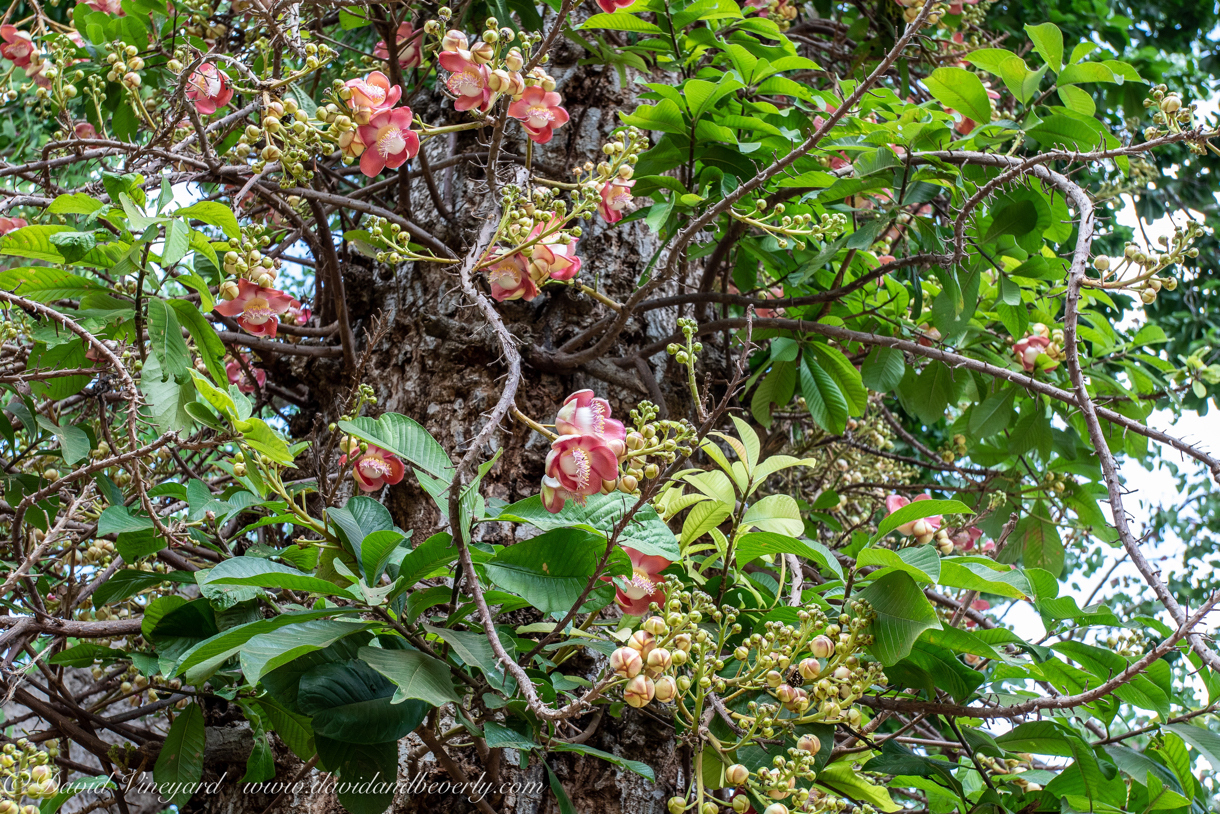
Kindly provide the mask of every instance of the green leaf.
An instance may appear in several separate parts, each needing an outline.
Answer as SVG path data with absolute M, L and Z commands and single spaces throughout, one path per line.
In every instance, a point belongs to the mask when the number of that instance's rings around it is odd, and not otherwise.
M 848 402 L 850 415 L 855 416 L 863 415 L 868 403 L 868 395 L 860 373 L 841 351 L 823 343 L 816 342 L 809 346 L 820 365 L 834 380 L 840 391 Z
M 1024 29 L 1032 41 L 1035 49 L 1052 69 L 1058 73 L 1062 70 L 1063 50 L 1063 35 L 1059 28 L 1052 23 L 1048 22 L 1037 25 L 1025 25 Z
M 985 123 L 991 121 L 991 105 L 982 81 L 974 74 L 963 68 L 951 67 L 941 67 L 932 72 L 924 81 L 930 93 L 946 107 L 951 108 L 977 122 Z
M 625 771 L 630 771 L 642 776 L 651 782 L 656 782 L 654 770 L 647 764 L 639 761 L 624 758 L 581 744 L 572 744 L 559 741 L 553 741 L 548 748 L 554 752 L 567 752 L 597 757 L 608 762 Z
M 616 492 L 607 495 L 597 494 L 588 497 L 583 507 L 569 500 L 559 513 L 550 513 L 543 506 L 540 498 L 536 495 L 505 507 L 494 520 L 528 523 L 544 531 L 574 526 L 588 528 L 608 537 L 623 517 L 637 502 L 636 498 Z M 660 556 L 671 561 L 680 559 L 679 541 L 650 504 L 645 504 L 633 517 L 618 538 L 621 545 L 649 556 Z
M 655 34 L 664 34 L 663 30 L 657 26 L 631 14 L 622 11 L 610 14 L 602 13 L 593 15 L 576 30 L 591 30 L 596 29 Z
M 898 349 L 880 346 L 876 346 L 870 352 L 863 363 L 861 371 L 862 381 L 869 389 L 879 392 L 890 392 L 902 381 L 906 368 L 903 353 Z
M 552 530 L 529 540 L 506 547 L 484 565 L 489 578 L 495 585 L 520 596 L 545 613 L 565 613 L 573 607 L 596 570 L 599 561 L 605 552 L 607 541 L 602 535 L 576 528 Z M 631 572 L 626 555 L 619 550 L 612 553 L 606 576 L 621 576 Z
M 1057 83 L 1061 86 L 1084 82 L 1093 83 L 1099 82 L 1110 83 L 1115 83 L 1119 81 L 1112 70 L 1104 64 L 1098 63 L 1080 63 L 1066 66 L 1058 75 Z
M 394 799 L 398 767 L 398 745 L 393 742 L 373 744 L 353 744 L 322 736 L 315 737 L 320 764 L 328 771 L 338 775 L 342 782 L 337 787 L 337 800 L 351 814 L 380 814 L 390 808 Z
M 190 247 L 190 227 L 184 220 L 172 219 L 165 225 L 165 235 L 162 253 L 162 267 L 171 268 L 179 263 L 186 254 Z
M 190 352 L 181 334 L 181 329 L 174 310 L 161 298 L 152 298 L 148 300 L 148 329 L 151 353 L 159 360 L 162 382 L 172 376 L 175 380 L 183 379 L 191 365 Z
M 1024 574 L 1017 570 L 997 570 L 1009 567 L 996 564 L 990 560 L 986 562 L 971 561 L 970 557 L 956 557 L 942 560 L 942 571 L 938 581 L 940 585 L 1000 595 L 1015 599 L 1024 599 L 1033 592 Z
M 965 504 L 955 500 L 934 500 L 916 500 L 898 509 L 884 518 L 879 525 L 877 533 L 873 536 L 873 542 L 879 541 L 892 531 L 905 524 L 917 520 L 938 515 L 951 514 L 973 514 L 974 512 Z
M 941 573 L 941 560 L 934 546 L 930 545 L 918 545 L 896 550 L 877 548 L 867 548 L 859 552 L 857 559 L 858 566 L 874 566 L 901 571 L 908 574 L 915 579 L 930 584 L 937 584 Z
M 185 653 L 178 662 L 174 674 L 185 674 L 189 684 L 200 684 L 233 656 L 240 654 L 249 641 L 257 636 L 275 631 L 288 626 L 316 620 L 342 611 L 331 608 L 286 613 L 267 619 L 261 619 L 230 628 L 197 644 Z M 259 676 L 248 676 L 255 682 Z M 202 584 L 208 584 L 205 576 Z
M 58 249 L 65 262 L 74 263 L 84 258 L 96 245 L 96 237 L 92 231 L 59 231 L 49 235 L 49 242 Z
M 69 214 L 88 215 L 92 214 L 100 209 L 104 208 L 105 204 L 95 198 L 84 193 L 71 193 L 58 196 L 46 209 L 46 213 L 61 215 Z
M 902 807 L 896 804 L 885 787 L 876 784 L 854 769 L 848 760 L 826 765 L 817 775 L 816 783 L 851 799 L 866 802 L 883 812 L 890 813 L 900 811 Z
M 762 556 L 772 556 L 785 553 L 794 554 L 814 561 L 841 580 L 845 577 L 842 568 L 832 552 L 822 544 L 817 541 L 768 532 L 749 532 L 738 537 L 734 550 L 734 558 L 739 569 Z
M 421 724 L 430 707 L 417 699 L 393 704 L 394 684 L 363 661 L 353 659 L 345 662 L 328 662 L 312 667 L 300 679 L 297 704 L 303 713 L 311 716 L 315 737 L 324 737 L 352 744 L 372 744 L 399 741 Z
M 60 269 L 41 267 L 22 267 L 0 271 L 0 288 L 38 302 L 48 302 L 60 299 L 78 299 L 88 293 L 103 290 L 95 281 Z
M 1018 237 L 1028 234 L 1038 225 L 1038 211 L 1034 203 L 1027 199 L 1008 200 L 1003 203 L 991 213 L 992 221 L 982 240 L 989 242 L 1003 235 L 1013 235 Z
M 175 719 L 169 729 L 153 770 L 153 777 L 160 795 L 176 806 L 184 805 L 191 797 L 197 785 L 202 779 L 205 742 L 205 728 L 202 708 L 196 703 L 191 703 Z
M 839 436 L 845 432 L 848 415 L 848 402 L 832 377 L 809 355 L 805 355 L 802 359 L 800 374 L 801 391 L 806 401 L 806 405 L 816 423 L 828 432 Z
M 413 586 L 422 579 L 427 577 L 441 567 L 453 562 L 458 556 L 457 548 L 452 545 L 452 537 L 447 533 L 443 532 L 434 535 L 403 557 L 398 566 L 398 579 L 402 580 L 404 586 Z
M 392 699 L 392 703 L 396 704 L 409 699 L 418 699 L 438 708 L 450 702 L 461 705 L 462 697 L 455 689 L 448 669 L 444 663 L 424 653 L 413 650 L 389 650 L 380 648 L 364 647 L 359 650 L 359 657 L 375 670 L 393 682 L 398 688 Z
M 794 536 L 801 534 L 804 529 L 804 523 L 801 517 L 799 508 L 794 498 L 783 494 L 767 496 L 751 504 L 747 509 L 741 520 L 742 529 L 753 527 L 765 531 Z
M 376 420 L 362 416 L 352 421 L 339 421 L 340 429 L 360 439 L 376 445 L 448 483 L 452 476 L 452 464 L 447 454 L 423 426 L 408 417 L 395 413 L 386 413 Z
M 296 590 L 329 595 L 341 595 L 346 592 L 336 584 L 264 558 L 251 556 L 241 556 L 228 559 L 211 569 L 205 577 L 198 578 L 199 584 L 239 585 L 279 589 Z
M 366 536 L 361 543 L 361 564 L 363 568 L 366 584 L 373 588 L 377 585 L 392 555 L 407 536 L 396 530 L 380 530 Z
M 1176 724 L 1170 724 L 1166 727 L 1179 736 L 1209 762 L 1213 768 L 1220 767 L 1220 736 L 1208 729 L 1187 723 L 1180 723 Z
M 181 324 L 188 330 L 207 368 L 208 372 L 216 383 L 227 383 L 227 375 L 223 361 L 225 354 L 225 348 L 218 335 L 196 305 L 187 300 L 173 299 L 168 302 Z
M 971 409 L 968 427 L 971 434 L 978 438 L 986 438 L 1009 427 L 1014 413 L 1013 404 L 1016 393 L 1015 388 L 1007 388 L 992 394 Z
M 286 627 L 257 635 L 249 640 L 239 651 L 242 672 L 251 683 L 257 682 L 269 673 L 307 654 L 322 650 L 352 635 L 368 629 L 372 623 L 322 619 L 305 622 L 298 622 Z
M 350 12 L 343 8 L 339 9 L 339 21 L 341 29 L 346 31 L 360 28 L 368 25 L 370 20 L 366 17 L 357 15 Z
M 246 444 L 266 456 L 279 463 L 289 465 L 293 463 L 294 457 L 285 440 L 263 420 L 258 418 L 249 418 L 232 422 L 235 428 L 240 431 Z
M 871 583 L 859 596 L 870 603 L 877 615 L 871 627 L 876 642 L 869 649 L 885 666 L 893 665 L 909 654 L 914 643 L 924 630 L 942 628 L 941 623 L 934 609 L 910 575 L 896 570 Z
M 203 201 L 178 210 L 174 213 L 175 217 L 195 219 L 209 225 L 218 227 L 230 239 L 241 238 L 241 233 L 237 219 L 230 208 L 223 204 L 213 201 Z
M 1022 518 L 1015 531 L 1016 537 L 1020 541 L 1023 564 L 1029 568 L 1040 568 L 1049 572 L 1057 578 L 1061 575 L 1064 566 L 1065 550 L 1056 525 L 1048 519 L 1048 511 L 1045 505 L 1040 502 L 1035 505 L 1033 513 Z
M 115 789 L 116 786 L 109 776 L 103 775 L 102 776 L 76 778 L 61 786 L 59 791 L 52 797 L 44 799 L 39 807 L 39 814 L 57 814 L 63 804 L 76 795 L 84 791 L 94 791 L 104 789 Z
M 1091 150 L 1101 141 L 1098 126 L 1088 124 L 1085 120 L 1063 114 L 1053 114 L 1026 132 L 1045 147 L 1057 146 L 1069 149 Z

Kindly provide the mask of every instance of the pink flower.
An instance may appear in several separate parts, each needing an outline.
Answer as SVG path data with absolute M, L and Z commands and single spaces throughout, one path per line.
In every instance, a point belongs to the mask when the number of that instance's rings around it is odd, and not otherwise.
M 544 238 L 530 250 L 529 267 L 531 276 L 539 285 L 550 279 L 565 281 L 572 279 L 579 273 L 582 265 L 581 259 L 575 255 L 577 242 L 574 238 L 565 244 L 560 242 L 559 232 L 555 232 Z M 559 223 L 554 220 L 535 226 L 530 235 L 531 240 L 558 227 Z
M 205 115 L 215 113 L 217 109 L 228 105 L 234 93 L 226 74 L 220 71 L 212 63 L 203 63 L 190 78 L 186 92 L 187 99 L 193 102 L 198 113 Z
M 307 306 L 301 305 L 290 306 L 285 313 L 285 323 L 300 326 L 306 325 L 309 321 L 312 315 L 311 309 Z
M 663 586 L 665 579 L 659 574 L 672 563 L 661 556 L 645 555 L 634 549 L 623 546 L 633 565 L 633 573 L 625 588 L 619 587 L 616 593 L 615 601 L 626 614 L 641 616 L 648 612 L 650 603 L 655 602 L 662 604 L 664 597 Z
M 930 542 L 936 531 L 940 527 L 942 520 L 940 515 L 930 516 L 899 525 L 896 530 L 904 536 L 915 536 L 922 545 Z M 905 506 L 909 505 L 912 501 L 900 495 L 892 494 L 886 498 L 887 515 L 892 513 Z M 925 493 L 915 497 L 913 501 L 932 500 L 931 496 Z
M 86 3 L 91 9 L 109 14 L 116 14 L 121 17 L 125 16 L 125 12 L 121 8 L 121 0 L 86 0 Z
M 440 65 L 450 74 L 446 81 L 446 87 L 456 97 L 455 110 L 462 111 L 473 109 L 487 110 L 492 91 L 488 88 L 489 74 L 487 68 L 472 61 L 468 51 L 443 51 L 439 56 Z
M 16 218 L 0 217 L 0 237 L 18 229 L 23 228 L 28 225 L 27 221 L 22 218 Z
M 260 287 L 248 280 L 242 279 L 238 281 L 239 293 L 234 299 L 216 304 L 215 310 L 224 316 L 235 318 L 240 327 L 252 335 L 259 336 L 275 337 L 278 329 L 278 315 L 283 314 L 290 308 L 299 307 L 300 303 L 282 291 Z
M 606 13 L 610 14 L 614 13 L 617 9 L 630 7 L 635 0 L 597 0 L 599 7 Z
M 566 398 L 556 417 L 556 430 L 561 436 L 576 435 L 591 435 L 602 439 L 618 459 L 624 457 L 626 450 L 626 429 L 622 422 L 611 418 L 611 408 L 606 399 L 595 397 L 593 390 L 585 389 L 572 394 Z
M 378 176 L 385 168 L 396 169 L 418 153 L 420 146 L 419 135 L 410 129 L 413 115 L 409 106 L 397 109 L 378 111 L 367 124 L 359 127 L 360 138 L 367 146 L 360 159 L 361 172 L 370 178 Z
M 616 178 L 605 183 L 601 191 L 601 201 L 599 205 L 599 213 L 606 222 L 610 224 L 616 223 L 623 218 L 623 211 L 632 201 L 631 189 L 636 181 L 632 180 L 623 180 Z
M 79 122 L 74 125 L 73 130 L 77 138 L 82 139 L 98 139 L 98 134 L 95 127 L 90 122 Z
M 524 257 L 518 253 L 500 257 L 495 264 L 489 267 L 487 272 L 493 298 L 501 302 L 508 300 L 521 299 L 531 301 L 538 295 L 538 289 L 531 277 Z
M 422 32 L 417 35 L 410 22 L 403 22 L 398 28 L 396 34 L 396 44 L 398 48 L 398 58 L 400 67 L 406 68 L 419 66 L 422 62 L 421 43 Z M 389 60 L 389 52 L 384 40 L 380 40 L 374 48 L 374 55 L 383 60 Z
M 52 81 L 43 74 L 50 65 L 50 63 L 42 58 L 40 54 L 36 53 L 31 58 L 31 62 L 25 69 L 27 77 L 40 87 L 49 89 Z
M 357 447 L 355 451 L 359 456 L 354 463 L 352 471 L 353 477 L 361 491 L 373 492 L 388 484 L 392 485 L 400 482 L 404 478 L 405 467 L 397 456 L 374 445 L 369 445 L 366 451 L 360 454 Z M 340 458 L 340 466 L 347 464 L 347 454 Z
M 926 323 L 919 326 L 918 331 L 919 333 L 918 344 L 927 347 L 933 347 L 935 343 L 939 343 L 943 337 L 937 328 L 928 326 Z
M 508 107 L 508 115 L 521 120 L 529 138 L 536 143 L 545 144 L 551 140 L 554 129 L 570 120 L 567 111 L 561 106 L 562 98 L 559 93 L 552 91 L 548 92 L 539 86 L 531 86 L 526 88 L 523 94 Z
M 618 462 L 614 451 L 601 437 L 594 435 L 564 435 L 554 442 L 546 460 L 546 475 L 557 482 L 557 487 L 566 491 L 579 503 L 584 503 L 584 498 L 602 490 L 605 481 L 616 481 L 618 476 Z
M 235 359 L 228 362 L 226 366 L 226 372 L 230 384 L 237 385 L 239 391 L 246 394 L 256 393 L 255 382 L 258 388 L 262 388 L 266 381 L 266 373 L 264 369 L 250 367 L 250 371 L 253 375 L 253 383 L 239 361 Z M 243 353 L 242 359 L 248 363 L 250 358 Z
M 33 43 L 31 35 L 24 31 L 18 30 L 13 24 L 0 25 L 0 39 L 4 40 L 0 47 L 0 55 L 10 60 L 18 67 L 24 68 L 29 65 L 34 54 L 38 52 L 37 46 Z
M 1037 358 L 1048 349 L 1051 344 L 1051 339 L 1045 336 L 1033 335 L 1019 340 L 1011 347 L 1016 359 L 1026 372 L 1032 372 L 1037 369 Z M 1060 364 L 1056 361 L 1047 367 L 1047 370 L 1052 370 Z
M 978 541 L 983 534 L 982 530 L 972 526 L 957 531 L 950 537 L 955 546 L 963 551 L 970 551 L 974 549 Z
M 363 79 L 348 80 L 344 86 L 352 93 L 347 101 L 348 106 L 352 111 L 358 124 L 368 124 L 379 112 L 391 110 L 401 97 L 402 91 L 401 87 L 391 87 L 389 78 L 381 71 L 374 71 Z M 366 138 L 366 144 L 371 142 Z M 410 108 L 403 108 L 409 112 Z

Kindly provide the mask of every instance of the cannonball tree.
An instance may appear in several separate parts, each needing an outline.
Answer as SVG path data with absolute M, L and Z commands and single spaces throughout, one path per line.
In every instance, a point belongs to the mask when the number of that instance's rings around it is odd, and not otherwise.
M 470 0 L 461 4 L 219 0 L 15 0 L 0 25 L 4 118 L 0 128 L 0 580 L 0 814 L 75 811 L 626 812 L 795 814 L 799 812 L 1204 812 L 1216 808 L 1220 658 L 1210 635 L 1220 458 L 1173 427 L 1175 415 L 1206 414 L 1220 384 L 1209 211 L 1216 209 L 1215 130 L 1202 114 L 1213 67 L 1196 59 L 1216 10 L 1184 4 L 778 0 Z M 1186 501 L 1150 514 L 1125 487 L 1121 467 L 1173 461 Z

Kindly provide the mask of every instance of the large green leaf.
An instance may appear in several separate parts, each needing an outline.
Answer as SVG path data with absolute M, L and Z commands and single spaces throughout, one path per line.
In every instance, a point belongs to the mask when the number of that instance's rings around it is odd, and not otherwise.
M 360 417 L 352 421 L 339 421 L 340 429 L 358 438 L 378 446 L 427 472 L 433 476 L 448 482 L 452 476 L 452 464 L 447 454 L 423 426 L 408 417 L 395 413 L 388 413 L 375 420 L 368 417 Z
M 393 742 L 370 744 L 354 744 L 319 735 L 315 737 L 320 766 L 337 775 L 342 782 L 337 786 L 337 798 L 344 809 L 352 814 L 380 814 L 391 806 L 394 798 L 398 767 L 398 745 Z
M 972 510 L 965 504 L 955 500 L 916 500 L 898 509 L 884 518 L 879 525 L 873 541 L 880 540 L 900 526 L 913 521 L 929 517 L 947 514 L 973 514 Z
M 875 641 L 869 650 L 885 665 L 894 664 L 909 654 L 914 643 L 923 631 L 930 628 L 940 628 L 941 624 L 934 609 L 921 590 L 909 574 L 896 570 L 871 583 L 859 596 L 869 602 L 876 613 L 876 617 L 871 627 Z
M 1063 66 L 1063 36 L 1061 31 L 1055 24 L 1047 22 L 1037 25 L 1027 24 L 1024 29 L 1033 42 L 1035 49 L 1055 72 L 1059 72 Z
M 976 122 L 987 123 L 991 121 L 991 105 L 984 86 L 978 76 L 962 68 L 952 67 L 942 67 L 933 71 L 924 81 L 930 93 L 947 108 L 951 108 Z
M 322 619 L 305 622 L 297 622 L 290 626 L 259 634 L 248 640 L 239 651 L 242 670 L 249 681 L 256 682 L 272 671 L 311 653 L 323 650 L 353 635 L 367 630 L 373 623 Z
M 196 703 L 191 703 L 176 717 L 167 734 L 153 769 L 153 777 L 160 795 L 176 806 L 184 805 L 191 797 L 202 777 L 205 742 L 205 728 L 202 708 Z
M 394 683 L 398 688 L 391 701 L 396 704 L 409 699 L 418 699 L 436 707 L 450 703 L 461 704 L 462 696 L 455 690 L 449 670 L 444 663 L 424 653 L 414 650 L 394 650 L 366 647 L 359 651 L 359 657 L 371 667 Z
M 419 700 L 407 700 L 397 704 L 393 703 L 394 684 L 361 660 L 353 659 L 345 662 L 324 663 L 312 668 L 300 678 L 297 703 L 303 714 L 311 716 L 315 735 L 353 744 L 371 744 L 397 741 L 405 737 L 421 723 L 430 706 Z
M 811 415 L 816 423 L 826 431 L 838 435 L 844 434 L 848 414 L 848 402 L 835 380 L 810 354 L 802 357 L 800 373 L 800 389 Z
M 216 566 L 205 577 L 197 579 L 200 584 L 240 585 L 257 587 L 303 591 L 332 595 L 346 593 L 338 585 L 300 571 L 294 568 L 259 557 L 243 556 L 228 559 Z
M 177 217 L 191 218 L 213 226 L 219 227 L 228 238 L 241 238 L 241 232 L 236 218 L 231 209 L 223 204 L 213 201 L 203 201 L 178 210 L 173 214 Z
M 181 328 L 174 310 L 165 301 L 158 298 L 150 298 L 147 305 L 148 329 L 151 353 L 159 360 L 162 380 L 171 377 L 181 381 L 185 378 L 187 369 L 191 366 L 190 353 L 181 332 Z
M 505 507 L 495 520 L 525 522 L 545 531 L 572 526 L 587 527 L 608 537 L 629 510 L 638 502 L 637 498 L 616 492 L 606 495 L 598 494 L 589 496 L 583 506 L 569 500 L 558 513 L 550 513 L 543 507 L 540 497 L 534 496 Z M 632 518 L 618 538 L 620 544 L 650 556 L 661 556 L 673 562 L 680 558 L 679 542 L 676 537 L 650 504 L 645 504 Z
M 603 536 L 580 528 L 554 530 L 505 548 L 484 565 L 488 575 L 495 585 L 520 596 L 545 613 L 565 613 L 572 608 L 593 576 L 608 544 Z M 630 565 L 626 555 L 620 549 L 612 553 L 605 576 L 622 576 L 630 573 Z
M 337 613 L 341 610 L 333 608 L 285 613 L 268 619 L 263 619 L 232 627 L 200 643 L 185 653 L 179 662 L 175 674 L 185 672 L 189 683 L 198 685 L 230 658 L 240 653 L 246 644 L 256 636 L 274 631 L 286 626 L 314 620 Z
M 820 565 L 840 579 L 844 578 L 842 568 L 832 552 L 819 542 L 812 540 L 764 531 L 745 533 L 738 538 L 733 552 L 735 561 L 740 568 L 762 556 L 773 556 L 779 554 L 794 554 L 808 559 Z

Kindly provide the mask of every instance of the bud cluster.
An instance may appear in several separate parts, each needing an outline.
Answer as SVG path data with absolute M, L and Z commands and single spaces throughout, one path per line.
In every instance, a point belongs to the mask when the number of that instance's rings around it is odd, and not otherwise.
M 59 785 L 55 777 L 54 759 L 59 753 L 57 740 L 47 741 L 44 751 L 24 737 L 12 743 L 6 743 L 0 751 L 0 814 L 38 814 L 39 806 L 29 804 L 22 806 L 21 799 L 44 800 L 53 797 L 59 792 Z
M 740 212 L 732 208 L 729 213 L 737 220 L 760 229 L 775 237 L 780 249 L 789 248 L 789 237 L 795 238 L 795 248 L 803 251 L 806 247 L 806 241 L 798 238 L 811 238 L 826 241 L 834 240 L 842 234 L 848 223 L 847 217 L 840 213 L 823 213 L 816 223 L 810 213 L 787 214 L 787 204 L 779 203 L 769 207 L 765 199 L 760 198 L 756 202 L 752 211 Z
M 658 478 L 665 467 L 677 460 L 678 456 L 689 457 L 693 451 L 689 445 L 697 430 L 687 419 L 673 420 L 658 418 L 659 410 L 652 402 L 642 401 L 629 414 L 630 425 L 635 428 L 627 433 L 625 441 L 627 451 L 625 459 L 626 472 L 620 479 L 620 490 L 629 493 L 635 493 L 641 480 Z
M 1160 290 L 1175 290 L 1179 282 L 1174 276 L 1161 273 L 1168 267 L 1199 256 L 1199 250 L 1192 245 L 1195 240 L 1205 235 L 1204 226 L 1193 222 L 1189 222 L 1183 226 L 1176 226 L 1172 235 L 1159 235 L 1158 241 L 1160 249 L 1142 247 L 1133 242 L 1127 242 L 1122 257 L 1115 263 L 1109 258 L 1100 255 L 1094 260 L 1093 267 L 1099 274 L 1099 278 L 1087 278 L 1084 284 L 1099 288 L 1127 290 L 1138 293 L 1144 305 L 1154 303 Z
M 1152 119 L 1156 126 L 1147 127 L 1144 132 L 1145 138 L 1151 140 L 1172 133 L 1178 133 L 1191 127 L 1197 107 L 1196 102 L 1185 106 L 1177 91 L 1170 91 L 1166 85 L 1161 84 L 1154 87 L 1143 101 L 1144 108 L 1153 110 Z M 1205 150 L 1201 145 L 1190 143 L 1193 152 L 1200 154 Z
M 222 260 L 223 270 L 227 275 L 248 280 L 263 288 L 272 288 L 279 273 L 280 261 L 265 255 L 262 251 L 271 245 L 271 238 L 267 227 L 257 224 L 248 224 L 241 227 L 242 233 L 241 238 L 231 238 L 228 242 L 229 249 L 224 254 Z M 232 279 L 221 284 L 219 292 L 224 299 L 231 300 L 238 296 L 238 286 Z

